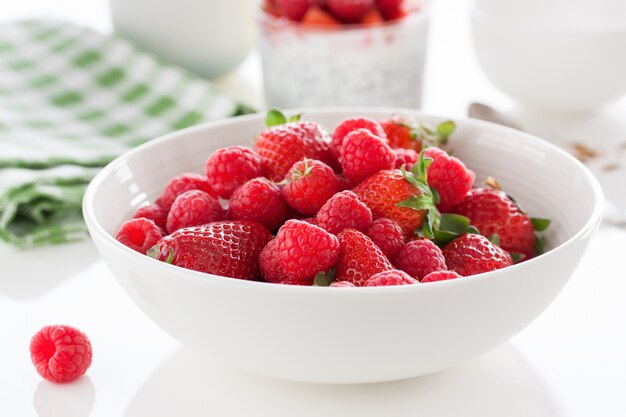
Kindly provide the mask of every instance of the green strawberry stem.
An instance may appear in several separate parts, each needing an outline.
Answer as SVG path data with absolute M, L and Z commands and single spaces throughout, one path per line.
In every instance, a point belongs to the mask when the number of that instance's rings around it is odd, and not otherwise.
M 267 127 L 270 127 L 284 124 L 288 122 L 298 122 L 301 118 L 302 114 L 291 115 L 288 119 L 279 109 L 272 108 L 266 113 L 265 123 Z
M 328 287 L 331 283 L 335 281 L 336 272 L 334 266 L 327 271 L 321 271 L 317 273 L 314 279 L 313 286 L 321 286 Z
M 531 217 L 530 219 L 532 223 L 535 230 L 536 231 L 540 232 L 544 231 L 550 226 L 551 222 L 551 220 L 544 218 L 539 218 Z

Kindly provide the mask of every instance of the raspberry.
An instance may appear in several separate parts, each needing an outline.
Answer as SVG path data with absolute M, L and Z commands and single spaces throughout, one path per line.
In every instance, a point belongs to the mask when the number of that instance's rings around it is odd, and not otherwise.
M 437 190 L 440 197 L 439 210 L 443 212 L 448 212 L 457 204 L 461 202 L 467 193 L 471 188 L 475 178 L 474 172 L 466 168 L 462 161 L 454 157 L 449 156 L 446 152 L 438 148 L 431 147 L 425 150 L 425 156 L 434 159 L 428 168 L 427 175 L 428 184 Z
M 342 191 L 347 190 L 351 188 L 351 184 L 343 174 L 339 174 L 337 175 L 336 175 L 339 186 L 339 190 Z
M 164 236 L 164 232 L 151 220 L 144 218 L 139 218 L 135 219 L 132 219 L 122 224 L 116 235 L 116 240 L 136 251 L 144 254 L 160 240 Z
M 381 250 L 387 257 L 390 261 L 394 262 L 398 254 L 404 245 L 405 241 L 401 227 L 395 222 L 387 218 L 379 218 L 373 222 L 371 226 L 367 229 L 366 234 Z
M 333 196 L 321 207 L 316 216 L 317 225 L 323 228 L 334 235 L 347 228 L 355 229 L 364 232 L 372 223 L 372 214 L 370 209 L 363 203 L 358 198 L 352 191 L 342 191 Z
M 336 279 L 339 281 L 349 281 L 358 286 L 363 286 L 368 279 L 373 275 L 379 272 L 393 269 L 392 265 L 383 253 L 367 236 L 360 232 L 352 229 L 345 229 L 337 235 L 341 248 L 338 262 L 336 268 Z
M 443 270 L 447 270 L 445 259 L 440 248 L 431 241 L 427 239 L 419 239 L 408 242 L 399 252 L 395 262 L 396 267 L 406 272 L 413 277 L 419 280 L 431 272 Z
M 259 255 L 259 265 L 262 277 L 268 282 L 273 283 L 282 283 L 289 280 L 282 266 L 277 250 L 277 239 L 273 239 L 268 242 Z
M 196 190 L 192 190 L 179 195 L 172 206 L 168 215 L 167 222 L 167 230 L 170 234 L 181 228 L 196 226 L 226 219 L 225 213 L 217 199 L 202 191 Z
M 291 20 L 296 21 L 300 21 L 303 17 L 307 11 L 311 4 L 311 0 L 277 0 L 278 7 L 284 16 Z
M 453 271 L 435 271 L 426 275 L 421 281 L 423 283 L 452 279 L 461 278 L 463 277 L 457 273 Z
M 341 152 L 341 161 L 345 177 L 353 184 L 356 184 L 368 177 L 380 171 L 392 169 L 395 164 L 396 157 L 391 148 L 381 139 L 365 129 L 358 129 L 349 133 L 344 140 Z
M 274 230 L 284 222 L 287 217 L 288 211 L 288 207 L 281 194 L 281 192 L 277 185 L 273 183 L 266 178 L 258 177 L 247 182 L 243 185 L 235 190 L 231 197 L 229 208 L 229 218 L 237 220 L 250 220 L 255 221 L 265 226 L 270 230 Z
M 374 0 L 325 0 L 325 6 L 335 18 L 345 23 L 358 23 L 364 15 L 372 8 Z
M 166 230 L 166 224 L 168 212 L 167 210 L 160 206 L 155 204 L 140 207 L 134 214 L 133 218 L 143 218 L 151 220 L 160 228 L 163 230 Z
M 73 327 L 65 325 L 52 325 L 43 328 L 32 337 L 30 344 L 30 351 L 31 359 L 38 373 L 46 380 L 57 383 L 71 382 L 86 372 L 92 362 L 92 349 L 90 341 L 84 333 Z
M 339 256 L 340 245 L 337 237 L 314 225 L 298 220 L 289 220 L 281 227 L 276 236 L 278 251 L 284 271 L 291 278 L 311 285 L 315 276 L 318 272 L 325 271 L 336 264 Z
M 457 238 L 447 245 L 442 250 L 448 269 L 456 272 L 462 276 L 468 276 L 503 268 L 512 264 L 512 260 L 509 254 L 501 248 L 493 244 L 484 236 L 473 234 L 466 234 Z
M 346 119 L 339 124 L 334 130 L 330 144 L 330 149 L 335 158 L 340 158 L 341 154 L 341 150 L 345 137 L 351 132 L 358 129 L 365 129 L 369 131 L 374 135 L 380 138 L 385 142 L 387 142 L 387 138 L 385 132 L 379 123 L 371 119 L 363 117 L 355 117 Z
M 315 215 L 322 205 L 332 196 L 339 191 L 339 185 L 335 174 L 329 166 L 320 161 L 308 159 L 303 159 L 292 166 L 285 178 L 286 183 L 282 187 L 282 195 L 289 205 L 300 212 L 309 215 Z
M 156 204 L 169 211 L 177 196 L 189 190 L 201 190 L 217 198 L 217 193 L 212 189 L 206 177 L 195 173 L 184 173 L 175 177 L 169 182 L 161 196 L 157 199 Z
M 219 149 L 212 154 L 206 162 L 206 175 L 210 184 L 220 197 L 225 198 L 229 198 L 235 189 L 242 185 L 249 180 L 258 177 L 264 176 L 266 172 L 262 158 L 251 149 L 239 146 L 233 146 Z
M 331 282 L 330 287 L 354 287 L 356 286 L 352 283 L 348 281 L 336 281 L 332 283 Z
M 376 274 L 371 277 L 366 281 L 365 286 L 371 287 L 372 286 L 381 286 L 404 285 L 418 284 L 420 282 L 410 276 L 405 272 L 400 270 L 389 270 L 387 271 L 383 271 Z
M 398 148 L 393 150 L 396 157 L 395 164 L 395 168 L 400 169 L 404 164 L 406 169 L 408 172 L 419 159 L 419 154 L 413 149 Z

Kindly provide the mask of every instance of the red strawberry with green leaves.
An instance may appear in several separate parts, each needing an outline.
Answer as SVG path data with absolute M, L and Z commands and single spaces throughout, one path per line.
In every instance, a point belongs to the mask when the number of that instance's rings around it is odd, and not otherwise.
M 464 234 L 445 246 L 442 251 L 445 258 L 445 262 L 449 270 L 457 273 L 462 276 L 468 276 L 500 269 L 514 264 L 509 253 L 493 243 L 484 236 L 476 234 Z
M 338 234 L 340 246 L 339 260 L 336 266 L 336 281 L 347 281 L 352 283 L 356 286 L 364 286 L 368 279 L 380 272 L 395 269 L 381 250 L 365 234 L 353 229 L 345 229 Z
M 454 131 L 456 127 L 455 123 L 451 121 L 447 121 L 443 122 L 433 129 L 427 125 L 407 117 L 393 116 L 379 123 L 385 132 L 391 148 L 401 148 L 412 149 L 419 153 L 424 147 L 431 146 L 440 146 L 446 143 L 449 137 Z
M 332 166 L 337 164 L 332 159 L 328 143 L 330 139 L 328 135 L 319 124 L 311 121 L 299 121 L 299 116 L 294 116 L 288 119 L 283 114 L 276 110 L 269 110 L 266 119 L 267 128 L 258 136 L 254 148 L 255 152 L 260 155 L 264 162 L 267 170 L 267 176 L 274 181 L 281 181 L 290 168 L 297 162 L 305 158 L 317 159 Z
M 263 226 L 253 221 L 222 221 L 200 226 L 180 229 L 159 241 L 157 245 L 149 251 L 148 255 L 165 262 L 181 267 L 197 271 L 221 276 L 251 280 L 256 280 L 260 278 L 258 258 L 261 252 L 271 238 L 271 233 Z
M 479 188 L 470 190 L 461 203 L 454 208 L 455 212 L 469 218 L 472 225 L 476 227 L 482 235 L 487 236 L 498 235 L 500 247 L 512 254 L 514 258 L 518 258 L 520 254 L 526 259 L 533 257 L 536 251 L 536 240 L 535 231 L 543 231 L 549 226 L 549 220 L 529 217 L 507 194 L 500 190 L 487 188 Z

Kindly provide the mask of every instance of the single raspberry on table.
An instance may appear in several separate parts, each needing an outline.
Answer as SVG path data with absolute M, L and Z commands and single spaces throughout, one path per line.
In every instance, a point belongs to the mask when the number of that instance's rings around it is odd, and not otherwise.
M 142 206 L 134 214 L 133 218 L 143 218 L 151 220 L 159 227 L 164 230 L 167 230 L 166 224 L 167 220 L 168 210 L 160 206 L 155 204 L 150 205 Z
M 169 211 L 177 196 L 189 190 L 201 190 L 212 196 L 217 197 L 217 193 L 212 188 L 205 176 L 193 173 L 183 173 L 170 180 L 161 196 L 157 199 L 156 204 L 164 208 Z
M 473 234 L 466 234 L 457 238 L 447 245 L 442 250 L 448 270 L 454 271 L 463 276 L 468 276 L 499 269 L 512 265 L 512 260 L 510 255 L 506 251 L 490 242 L 487 238 L 481 235 Z
M 124 222 L 116 234 L 116 240 L 134 250 L 143 254 L 146 254 L 148 250 L 156 244 L 164 236 L 164 232 L 151 220 L 144 218 L 137 218 Z
M 305 158 L 315 159 L 327 163 L 330 155 L 330 151 L 328 147 L 328 135 L 318 123 L 307 121 L 299 121 L 273 126 L 266 129 L 257 138 L 254 149 L 264 160 L 267 171 L 267 176 L 274 181 L 282 181 L 289 169 L 297 162 Z
M 379 272 L 393 269 L 392 265 L 381 250 L 365 235 L 357 230 L 349 229 L 345 229 L 337 235 L 340 245 L 340 253 L 336 268 L 336 280 L 352 282 L 356 286 L 363 286 L 368 279 L 373 275 Z
M 334 171 L 327 165 L 320 161 L 305 158 L 292 166 L 285 178 L 281 190 L 285 201 L 293 208 L 304 214 L 311 215 L 315 215 L 328 199 L 339 191 L 339 185 Z
M 255 221 L 265 226 L 270 230 L 274 230 L 286 220 L 288 212 L 288 207 L 282 195 L 279 187 L 266 178 L 258 177 L 247 182 L 235 190 L 231 197 L 229 205 L 229 218 L 236 220 L 248 220 Z
M 408 242 L 399 252 L 395 261 L 395 266 L 399 269 L 403 270 L 411 276 L 419 280 L 431 272 L 444 270 L 448 269 L 446 265 L 442 250 L 431 241 L 427 239 L 419 239 Z
M 276 0 L 279 9 L 281 13 L 289 19 L 295 21 L 300 21 L 303 17 L 311 5 L 312 0 Z
M 365 129 L 358 129 L 351 132 L 345 137 L 341 150 L 341 163 L 345 177 L 353 184 L 357 184 L 366 178 L 380 171 L 394 168 L 396 157 L 391 148 L 381 139 Z
M 181 228 L 188 227 L 197 226 L 226 219 L 226 213 L 216 198 L 200 190 L 191 190 L 182 194 L 177 197 L 169 212 L 167 220 L 167 230 L 170 234 Z
M 389 260 L 393 262 L 404 245 L 405 241 L 402 230 L 396 222 L 387 218 L 379 218 L 373 222 L 371 226 L 367 229 L 366 234 L 382 251 L 386 255 Z
M 324 5 L 333 17 L 345 23 L 358 23 L 363 17 L 373 6 L 375 0 L 324 0 Z
M 452 271 L 435 271 L 426 275 L 421 281 L 423 283 L 431 282 L 461 278 L 463 277 L 456 272 Z
M 329 232 L 336 235 L 341 231 L 347 228 L 355 229 L 364 232 L 372 223 L 372 214 L 370 209 L 363 203 L 358 198 L 352 191 L 342 191 L 334 195 L 321 207 L 316 216 L 317 225 L 323 228 Z
M 152 255 L 157 259 L 184 268 L 215 275 L 250 280 L 255 280 L 259 278 L 259 255 L 271 238 L 271 233 L 263 226 L 258 223 L 250 221 L 222 221 L 199 226 L 180 229 L 159 241 L 156 252 Z
M 311 285 L 317 273 L 326 271 L 337 263 L 340 246 L 338 238 L 319 227 L 299 220 L 288 220 L 279 230 L 276 236 L 278 253 L 285 273 L 291 278 Z
M 446 152 L 441 149 L 434 147 L 430 147 L 425 150 L 425 156 L 433 160 L 427 171 L 428 184 L 438 191 L 440 199 L 438 206 L 439 210 L 443 212 L 449 212 L 456 204 L 460 203 L 471 188 L 475 178 L 474 172 L 470 170 L 457 158 L 449 156 Z
M 412 149 L 398 148 L 393 150 L 396 157 L 395 164 L 395 168 L 399 169 L 404 165 L 406 170 L 411 170 L 412 167 L 418 162 L 419 158 L 419 154 Z
M 335 158 L 340 158 L 341 154 L 341 150 L 345 137 L 351 132 L 358 129 L 365 129 L 369 131 L 374 135 L 378 137 L 385 142 L 387 142 L 387 138 L 385 132 L 379 123 L 369 118 L 363 117 L 354 117 L 343 120 L 334 130 L 330 144 L 330 149 Z
M 493 189 L 480 188 L 470 190 L 460 204 L 455 207 L 453 211 L 469 218 L 472 225 L 476 227 L 482 235 L 487 237 L 497 234 L 499 238 L 499 244 L 501 248 L 509 252 L 523 254 L 525 259 L 533 258 L 535 247 L 535 231 L 532 221 L 529 216 L 520 209 L 503 191 Z
M 57 383 L 71 382 L 84 374 L 91 364 L 92 360 L 92 346 L 86 335 L 81 331 L 73 327 L 65 325 L 53 325 L 44 327 L 33 336 L 30 343 L 30 351 L 31 359 L 38 373 L 46 380 Z
M 208 180 L 212 187 L 221 198 L 229 198 L 235 189 L 242 185 L 251 179 L 264 176 L 266 171 L 262 157 L 248 147 L 235 146 L 225 148 L 221 148 L 215 151 L 208 159 L 205 167 Z
M 356 286 L 352 283 L 348 281 L 335 281 L 330 284 L 330 287 L 354 287 Z
M 391 270 L 380 272 L 375 274 L 367 280 L 364 286 L 370 287 L 373 286 L 382 286 L 405 285 L 419 284 L 419 281 L 413 278 L 404 271 L 393 269 L 395 270 Z

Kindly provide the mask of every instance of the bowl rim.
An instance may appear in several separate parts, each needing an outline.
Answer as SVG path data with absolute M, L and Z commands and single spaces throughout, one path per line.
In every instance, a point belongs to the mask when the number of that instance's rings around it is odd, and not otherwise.
M 412 116 L 439 120 L 450 120 L 479 127 L 484 126 L 506 133 L 513 133 L 527 140 L 551 150 L 567 160 L 581 171 L 592 190 L 593 209 L 585 224 L 567 240 L 551 250 L 529 260 L 502 269 L 486 272 L 461 279 L 446 280 L 414 285 L 344 288 L 340 291 L 330 291 L 324 287 L 289 285 L 280 285 L 259 281 L 254 281 L 220 276 L 187 269 L 161 262 L 140 253 L 120 243 L 110 234 L 105 231 L 103 227 L 96 219 L 93 201 L 99 185 L 121 165 L 127 160 L 146 149 L 188 134 L 208 129 L 216 126 L 229 125 L 251 120 L 263 120 L 266 112 L 261 112 L 207 122 L 160 136 L 122 154 L 108 164 L 95 176 L 86 189 L 82 205 L 84 219 L 91 234 L 95 233 L 101 236 L 107 245 L 130 256 L 135 256 L 139 262 L 159 263 L 165 271 L 170 271 L 179 278 L 220 286 L 239 287 L 248 289 L 265 288 L 271 291 L 299 292 L 303 293 L 336 295 L 341 294 L 365 294 L 370 295 L 374 292 L 386 292 L 390 293 L 401 292 L 440 290 L 447 287 L 475 285 L 495 279 L 509 271 L 522 271 L 533 267 L 547 258 L 557 256 L 575 242 L 584 238 L 598 227 L 602 219 L 604 198 L 602 189 L 598 181 L 588 168 L 573 156 L 551 143 L 528 133 L 494 123 L 467 117 L 444 117 L 404 108 L 384 107 L 311 107 L 307 108 L 284 109 L 283 112 L 304 115 L 313 113 L 319 115 L 341 113 L 372 115 L 376 113 L 399 114 L 408 114 Z

